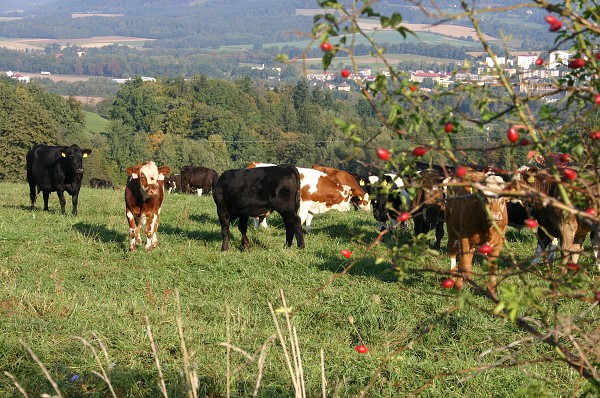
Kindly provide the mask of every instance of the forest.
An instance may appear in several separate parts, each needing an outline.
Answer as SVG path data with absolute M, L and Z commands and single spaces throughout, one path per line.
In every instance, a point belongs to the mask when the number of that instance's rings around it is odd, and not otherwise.
M 410 148 L 420 138 L 401 139 L 384 129 L 368 102 L 357 92 L 342 92 L 310 86 L 305 79 L 292 84 L 283 84 L 275 89 L 259 85 L 247 76 L 231 81 L 199 75 L 189 79 L 164 77 L 154 82 L 145 82 L 138 78 L 122 84 L 110 99 L 88 109 L 110 119 L 109 131 L 86 132 L 82 113 L 83 105 L 73 97 L 64 98 L 38 83 L 23 84 L 9 78 L 0 78 L 0 88 L 4 94 L 0 109 L 0 145 L 5 155 L 1 161 L 0 180 L 23 181 L 25 177 L 25 153 L 36 143 L 67 145 L 75 143 L 92 148 L 94 155 L 87 160 L 86 178 L 107 178 L 123 184 L 125 177 L 124 170 L 130 165 L 149 159 L 171 166 L 174 171 L 186 165 L 202 165 L 220 171 L 242 167 L 254 160 L 276 163 L 288 163 L 309 167 L 315 162 L 360 173 L 371 172 L 368 165 L 375 160 L 375 152 L 352 147 L 349 137 L 337 123 L 341 118 L 366 149 L 392 145 L 400 150 Z M 483 132 L 474 125 L 451 138 L 458 144 L 483 150 L 480 154 L 472 154 L 464 161 L 473 164 L 492 163 L 500 167 L 505 165 L 507 153 L 499 151 L 483 156 L 484 149 L 502 140 L 504 125 L 498 124 L 482 138 Z M 465 113 L 477 114 L 477 97 L 467 96 L 442 100 L 438 107 L 453 106 Z M 526 157 L 526 148 L 516 148 L 522 159 Z M 423 138 L 428 127 L 423 125 Z

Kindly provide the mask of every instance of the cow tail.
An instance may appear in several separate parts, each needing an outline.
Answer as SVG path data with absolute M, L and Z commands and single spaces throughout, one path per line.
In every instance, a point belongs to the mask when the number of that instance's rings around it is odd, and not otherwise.
M 299 172 L 297 168 L 295 166 L 291 165 L 286 165 L 285 168 L 289 170 L 293 173 L 297 187 L 295 199 L 295 207 L 298 211 L 300 207 L 300 192 L 301 184 Z

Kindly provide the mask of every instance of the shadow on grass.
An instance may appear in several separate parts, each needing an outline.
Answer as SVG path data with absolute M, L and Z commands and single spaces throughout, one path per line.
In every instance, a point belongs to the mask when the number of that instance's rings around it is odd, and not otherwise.
M 121 243 L 125 242 L 129 238 L 125 234 L 108 228 L 102 225 L 94 225 L 80 222 L 73 225 L 73 227 L 76 231 L 84 236 L 88 237 L 99 242 L 106 243 Z

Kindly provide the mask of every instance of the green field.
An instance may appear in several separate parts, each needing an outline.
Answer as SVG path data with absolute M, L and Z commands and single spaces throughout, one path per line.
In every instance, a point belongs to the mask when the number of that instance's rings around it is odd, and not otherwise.
M 152 252 L 127 252 L 128 231 L 122 190 L 94 190 L 82 187 L 78 217 L 60 215 L 56 193 L 50 197 L 50 212 L 41 212 L 41 194 L 35 211 L 29 209 L 28 187 L 23 183 L 0 183 L 2 216 L 0 228 L 0 397 L 22 396 L 11 377 L 32 397 L 45 393 L 67 397 L 108 397 L 137 397 L 184 397 L 191 391 L 184 375 L 193 373 L 197 376 L 199 397 L 226 397 L 229 385 L 231 397 L 250 397 L 258 383 L 258 397 L 294 397 L 289 370 L 280 345 L 273 337 L 276 329 L 268 304 L 281 309 L 280 288 L 296 314 L 291 321 L 296 329 L 307 397 L 320 397 L 323 377 L 327 396 L 356 396 L 368 386 L 367 397 L 402 397 L 417 391 L 424 397 L 514 397 L 521 389 L 530 388 L 540 396 L 569 396 L 580 382 L 577 373 L 559 362 L 532 362 L 545 355 L 553 356 L 554 351 L 539 345 L 514 346 L 507 351 L 494 351 L 528 334 L 510 324 L 470 307 L 441 315 L 458 303 L 453 294 L 438 287 L 443 276 L 425 272 L 397 282 L 386 261 L 377 265 L 375 259 L 392 242 L 388 239 L 367 251 L 378 233 L 370 212 L 330 213 L 316 215 L 304 250 L 284 247 L 284 230 L 279 216 L 271 216 L 269 229 L 250 230 L 251 249 L 240 251 L 240 233 L 233 227 L 231 250 L 222 254 L 220 230 L 212 197 L 167 194 L 158 231 L 159 248 Z M 535 246 L 531 232 L 510 231 L 508 239 L 517 256 L 527 256 Z M 448 269 L 448 258 L 418 251 L 417 257 L 430 256 L 429 266 Z M 465 298 L 485 309 L 488 305 L 484 298 L 467 291 Z M 144 317 L 148 318 L 161 368 L 156 364 Z M 370 353 L 361 355 L 352 347 L 364 342 Z M 285 317 L 280 313 L 276 316 L 288 341 Z M 353 250 L 352 260 L 340 255 L 341 249 Z M 324 376 L 320 370 L 320 351 L 324 352 Z M 399 235 L 399 244 L 407 244 L 408 235 Z M 357 261 L 346 274 L 340 272 L 353 261 Z M 166 396 L 159 388 L 162 379 L 166 387 Z M 225 341 L 231 349 L 228 359 Z M 57 384 L 54 390 L 48 377 Z
M 86 124 L 85 129 L 86 132 L 102 132 L 107 131 L 110 123 L 110 121 L 102 117 L 96 113 L 84 111 Z

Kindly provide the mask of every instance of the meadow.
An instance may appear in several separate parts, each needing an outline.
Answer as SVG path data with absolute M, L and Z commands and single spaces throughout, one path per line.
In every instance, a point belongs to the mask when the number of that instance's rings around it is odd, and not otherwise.
M 43 212 L 41 194 L 35 210 L 30 210 L 27 184 L 0 182 L 0 376 L 0 397 L 38 396 L 42 393 L 66 397 L 182 397 L 250 397 L 292 397 L 294 392 L 285 356 L 276 336 L 275 316 L 288 342 L 285 308 L 292 307 L 291 321 L 297 336 L 307 396 L 340 397 L 357 396 L 368 386 L 367 397 L 400 397 L 417 393 L 425 397 L 513 397 L 524 391 L 535 391 L 538 396 L 568 396 L 579 379 L 577 373 L 558 362 L 527 362 L 527 358 L 545 356 L 545 347 L 511 348 L 511 354 L 494 350 L 527 335 L 512 324 L 490 316 L 472 307 L 451 311 L 457 304 L 454 295 L 438 286 L 443 276 L 424 272 L 399 281 L 387 261 L 376 261 L 388 244 L 394 244 L 390 237 L 369 248 L 378 235 L 372 214 L 364 211 L 341 213 L 335 211 L 315 216 L 312 233 L 306 236 L 306 249 L 284 248 L 284 228 L 277 214 L 271 217 L 269 229 L 250 230 L 251 249 L 242 252 L 238 228 L 232 228 L 231 251 L 222 253 L 220 229 L 212 196 L 170 194 L 165 197 L 158 234 L 159 247 L 152 252 L 127 250 L 128 228 L 124 213 L 124 191 L 81 189 L 78 216 L 62 216 L 55 192 L 50 198 L 50 212 Z M 517 254 L 527 256 L 535 246 L 531 232 L 510 231 L 508 238 Z M 448 261 L 431 255 L 430 266 L 446 268 Z M 485 307 L 485 299 L 467 291 L 470 301 Z M 362 343 L 369 348 L 368 354 L 360 354 L 353 348 Z M 339 252 L 349 248 L 354 255 L 348 260 Z M 399 235 L 395 244 L 408 244 L 408 237 Z M 189 385 L 198 385 L 197 396 Z M 514 358 L 524 361 L 515 367 Z M 72 208 L 68 196 L 67 213 Z

